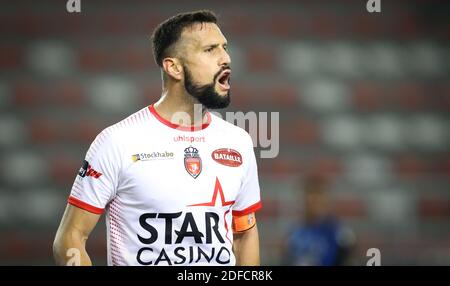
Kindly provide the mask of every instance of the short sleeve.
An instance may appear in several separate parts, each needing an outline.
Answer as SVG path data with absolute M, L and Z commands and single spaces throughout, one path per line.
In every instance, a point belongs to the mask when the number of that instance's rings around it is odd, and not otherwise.
M 117 140 L 113 140 L 113 137 L 109 129 L 104 129 L 96 138 L 91 145 L 88 151 L 72 187 L 68 202 L 73 205 L 96 214 L 102 214 L 106 205 L 113 199 L 116 193 L 121 163 L 121 158 Z
M 244 179 L 238 194 L 236 198 L 235 203 L 233 207 L 233 216 L 241 216 L 249 214 L 254 212 L 258 210 L 262 207 L 259 182 L 258 175 L 257 164 L 254 151 L 252 142 L 251 137 L 247 134 L 250 142 L 249 144 L 246 158 L 248 161 L 246 172 Z

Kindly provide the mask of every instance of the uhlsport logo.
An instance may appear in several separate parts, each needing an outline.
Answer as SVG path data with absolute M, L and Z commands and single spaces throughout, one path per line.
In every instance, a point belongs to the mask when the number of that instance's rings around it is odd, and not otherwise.
M 191 146 L 190 146 L 184 150 L 184 163 L 186 171 L 195 179 L 199 176 L 202 170 L 202 162 L 199 153 L 198 149 Z

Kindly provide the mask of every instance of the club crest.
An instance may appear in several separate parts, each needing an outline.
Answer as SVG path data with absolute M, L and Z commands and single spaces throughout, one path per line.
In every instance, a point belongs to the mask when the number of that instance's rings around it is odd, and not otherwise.
M 198 149 L 195 148 L 191 146 L 184 150 L 184 163 L 186 171 L 195 179 L 199 176 L 202 170 L 202 162 L 199 154 Z

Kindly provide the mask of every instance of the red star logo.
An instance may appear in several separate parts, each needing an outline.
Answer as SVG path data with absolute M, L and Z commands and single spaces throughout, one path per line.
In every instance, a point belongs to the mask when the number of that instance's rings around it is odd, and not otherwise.
M 210 202 L 196 204 L 190 205 L 187 206 L 216 206 L 216 201 L 218 193 L 220 194 L 220 195 L 222 206 L 226 206 L 234 204 L 235 201 L 225 201 L 224 193 L 223 192 L 222 187 L 217 177 L 216 178 L 216 179 L 214 191 L 212 199 Z
M 225 197 L 223 192 L 222 187 L 217 177 L 216 178 L 216 179 L 214 191 L 212 199 L 210 202 L 188 205 L 189 206 L 216 206 L 216 201 L 218 193 L 220 194 L 221 202 L 222 206 L 229 206 L 233 205 L 235 201 L 225 201 Z M 226 219 L 226 215 L 230 212 L 231 208 L 231 206 L 224 214 L 224 219 L 226 234 L 226 238 L 232 243 L 228 235 L 229 230 L 228 225 Z

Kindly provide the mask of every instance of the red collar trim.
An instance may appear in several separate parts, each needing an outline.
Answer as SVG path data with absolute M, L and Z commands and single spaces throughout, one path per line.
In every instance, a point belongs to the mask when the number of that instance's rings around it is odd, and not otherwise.
M 210 125 L 211 121 L 211 117 L 210 112 L 206 111 L 207 118 L 207 122 L 202 124 L 201 128 L 193 126 L 181 126 L 177 124 L 175 124 L 165 119 L 158 114 L 153 105 L 152 103 L 150 106 L 149 104 L 149 110 L 155 117 L 157 119 L 162 123 L 167 126 L 174 129 L 184 131 L 198 131 L 202 130 L 206 128 Z

